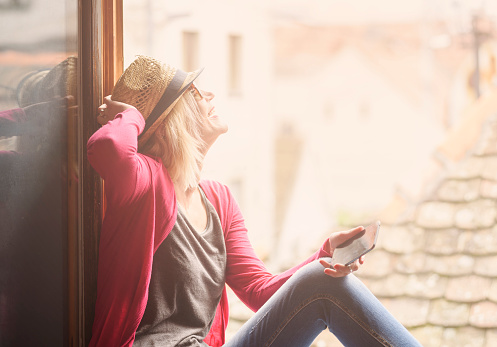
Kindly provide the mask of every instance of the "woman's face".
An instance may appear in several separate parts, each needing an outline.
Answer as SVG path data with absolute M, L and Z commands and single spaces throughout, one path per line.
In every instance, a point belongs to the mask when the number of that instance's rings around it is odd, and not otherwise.
M 203 127 L 201 131 L 202 135 L 202 138 L 208 146 L 211 146 L 221 134 L 226 133 L 228 129 L 227 123 L 218 115 L 215 108 L 211 102 L 215 95 L 211 92 L 203 90 L 199 90 L 193 83 L 191 87 L 190 87 L 196 101 L 199 109 L 204 121 Z

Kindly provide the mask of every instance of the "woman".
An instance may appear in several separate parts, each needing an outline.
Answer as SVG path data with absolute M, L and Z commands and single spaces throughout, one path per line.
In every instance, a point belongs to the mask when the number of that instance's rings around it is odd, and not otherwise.
M 219 136 L 227 131 L 227 126 L 211 104 L 214 94 L 200 90 L 192 83 L 201 71 L 187 73 L 144 56 L 137 58 L 125 71 L 115 86 L 112 97 L 106 97 L 99 111 L 98 122 L 103 125 L 88 141 L 88 159 L 105 181 L 105 190 L 108 203 L 100 240 L 97 301 L 91 346 L 308 346 L 326 326 L 347 346 L 419 346 L 417 342 L 381 305 L 376 298 L 351 274 L 364 262 L 362 258 L 348 267 L 329 264 L 334 247 L 363 230 L 359 227 L 332 235 L 315 254 L 299 265 L 279 275 L 271 275 L 255 254 L 249 242 L 242 215 L 228 188 L 217 182 L 200 180 L 203 158 Z M 239 298 L 256 313 L 227 344 L 224 335 L 228 319 L 228 306 L 225 284 L 229 285 Z

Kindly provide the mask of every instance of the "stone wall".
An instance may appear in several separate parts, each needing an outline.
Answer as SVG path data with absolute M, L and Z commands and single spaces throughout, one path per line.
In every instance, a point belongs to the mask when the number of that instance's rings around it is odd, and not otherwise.
M 497 121 L 497 117 L 491 117 L 484 127 L 480 141 L 465 159 L 455 164 L 438 178 L 436 187 L 430 195 L 405 214 L 403 219 L 394 224 L 382 226 L 378 248 L 368 256 L 367 262 L 357 274 L 391 311 L 425 346 L 497 346 Z
M 492 347 L 497 346 L 497 127 L 497 116 L 490 118 L 485 124 L 478 143 L 463 160 L 454 163 L 438 176 L 433 184 L 434 188 L 423 201 L 417 202 L 402 212 L 395 222 L 383 222 L 376 249 L 367 256 L 366 262 L 356 274 L 382 302 L 417 338 L 425 347 Z M 235 333 L 239 326 L 253 314 L 231 294 L 231 318 L 227 337 Z M 316 339 L 313 346 L 324 347 L 343 346 L 330 334 L 325 332 Z

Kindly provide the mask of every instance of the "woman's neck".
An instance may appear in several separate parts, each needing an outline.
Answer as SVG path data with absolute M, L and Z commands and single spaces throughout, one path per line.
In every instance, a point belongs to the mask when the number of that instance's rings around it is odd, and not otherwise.
M 192 187 L 185 188 L 175 182 L 173 182 L 174 187 L 177 200 L 182 207 L 188 209 L 191 203 L 197 192 L 198 188 L 196 187 L 192 188 Z

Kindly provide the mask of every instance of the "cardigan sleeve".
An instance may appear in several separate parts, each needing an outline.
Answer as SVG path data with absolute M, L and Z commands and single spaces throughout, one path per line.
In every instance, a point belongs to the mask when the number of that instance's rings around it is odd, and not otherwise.
M 228 208 L 231 210 L 231 222 L 225 238 L 227 253 L 227 283 L 239 298 L 243 302 L 253 311 L 257 311 L 297 270 L 306 264 L 322 257 L 331 256 L 324 250 L 323 246 L 315 253 L 302 263 L 280 274 L 276 275 L 271 274 L 266 268 L 264 264 L 257 256 L 249 240 L 243 217 L 237 204 L 230 194 L 230 203 Z
M 116 115 L 114 119 L 103 126 L 92 135 L 87 144 L 88 160 L 93 167 L 105 181 L 105 189 L 106 195 L 110 202 L 119 205 L 126 202 L 132 198 L 137 198 L 150 184 L 150 175 L 142 174 L 147 171 L 147 162 L 142 156 L 137 153 L 138 143 L 137 137 L 144 129 L 145 122 L 140 112 L 133 108 L 124 111 Z
M 166 170 L 160 161 L 137 152 L 137 137 L 143 130 L 145 123 L 141 114 L 134 109 L 128 109 L 99 129 L 89 140 L 87 145 L 89 162 L 105 181 L 105 192 L 108 203 L 100 235 L 99 244 L 97 295 L 90 347 L 124 346 L 128 347 L 133 344 L 135 334 L 146 307 L 154 253 L 157 248 L 171 230 L 176 219 L 177 208 L 173 184 Z

